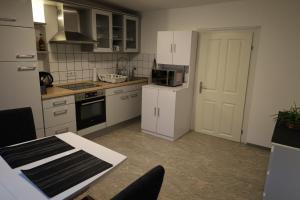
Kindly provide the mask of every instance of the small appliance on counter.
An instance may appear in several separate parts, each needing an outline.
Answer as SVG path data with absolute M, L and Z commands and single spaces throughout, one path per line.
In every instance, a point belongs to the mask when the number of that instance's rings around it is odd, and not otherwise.
M 152 69 L 152 83 L 154 84 L 166 86 L 174 87 L 182 85 L 184 81 L 184 70 L 174 69 Z
M 40 86 L 41 90 L 41 94 L 45 94 L 47 93 L 46 90 L 48 87 L 52 87 L 53 85 L 52 86 L 53 81 L 53 77 L 49 72 L 41 71 L 40 73 L 39 71 Z

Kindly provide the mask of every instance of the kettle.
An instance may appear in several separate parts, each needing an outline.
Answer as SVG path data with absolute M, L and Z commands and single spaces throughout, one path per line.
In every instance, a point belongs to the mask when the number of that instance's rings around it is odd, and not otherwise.
M 52 85 L 53 81 L 53 77 L 49 72 L 41 71 L 40 73 L 39 71 L 40 85 L 41 86 L 50 87 L 54 86 Z

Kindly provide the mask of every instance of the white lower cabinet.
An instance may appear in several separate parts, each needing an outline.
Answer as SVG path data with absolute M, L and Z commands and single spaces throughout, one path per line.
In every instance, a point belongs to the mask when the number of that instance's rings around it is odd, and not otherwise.
M 148 133 L 171 140 L 174 140 L 190 130 L 190 119 L 187 114 L 190 113 L 189 108 L 187 104 L 185 95 L 180 91 L 175 91 L 170 88 L 166 88 L 153 86 L 145 86 L 142 90 L 142 131 Z
M 106 120 L 107 126 L 111 126 L 130 119 L 137 117 L 141 114 L 141 85 L 136 85 L 134 86 L 129 86 L 114 88 L 106 90 Z
M 43 103 L 44 118 L 45 130 L 46 136 L 49 136 L 66 132 L 76 132 L 76 118 L 75 105 L 74 96 L 65 96 L 67 97 L 52 98 L 54 99 L 44 100 Z

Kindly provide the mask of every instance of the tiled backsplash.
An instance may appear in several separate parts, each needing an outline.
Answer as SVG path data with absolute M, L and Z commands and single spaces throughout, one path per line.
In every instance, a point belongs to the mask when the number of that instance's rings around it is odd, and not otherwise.
M 108 53 L 104 53 L 82 52 L 79 45 L 51 44 L 49 47 L 49 69 L 54 79 L 54 84 L 58 83 L 62 83 L 78 81 L 85 80 L 92 80 L 92 73 L 94 66 L 97 70 L 97 73 L 107 74 L 108 73 L 116 73 L 117 60 L 119 64 L 119 68 L 126 67 L 129 63 L 130 69 L 136 66 L 135 76 L 140 77 L 150 77 L 152 67 L 155 54 L 142 54 Z M 42 62 L 38 62 L 41 64 Z

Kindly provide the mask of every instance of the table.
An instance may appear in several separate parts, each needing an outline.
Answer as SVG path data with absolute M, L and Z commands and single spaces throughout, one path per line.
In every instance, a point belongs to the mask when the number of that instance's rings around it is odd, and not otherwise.
M 71 132 L 55 135 L 60 139 L 73 146 L 75 149 L 58 154 L 35 162 L 13 169 L 11 169 L 4 159 L 0 155 L 0 199 L 11 200 L 49 200 L 47 199 L 55 200 L 59 200 L 68 198 L 77 193 L 83 189 L 86 188 L 95 181 L 108 172 L 124 161 L 127 157 L 121 154 L 91 141 Z M 70 154 L 80 150 L 80 149 L 85 151 L 90 154 L 112 164 L 112 167 L 82 182 L 57 195 L 52 198 L 49 198 L 33 184 L 30 182 L 20 170 L 25 169 L 29 169 L 53 160 Z

